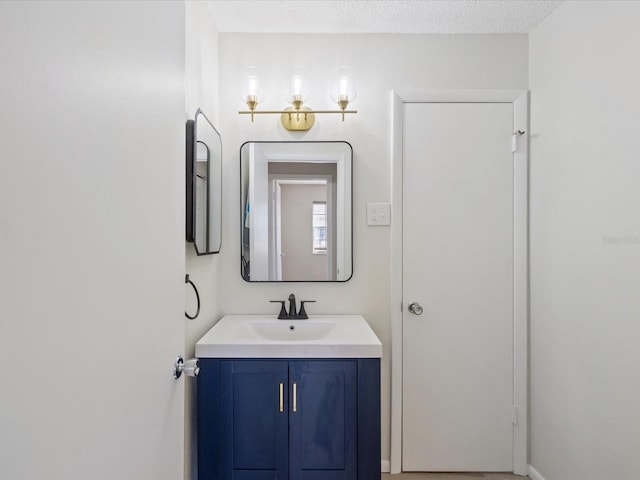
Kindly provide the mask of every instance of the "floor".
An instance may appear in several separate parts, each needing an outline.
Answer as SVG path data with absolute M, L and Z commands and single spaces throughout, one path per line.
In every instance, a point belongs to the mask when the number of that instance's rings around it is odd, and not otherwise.
M 489 480 L 526 480 L 530 477 L 524 477 L 506 473 L 404 473 L 393 475 L 386 473 L 382 473 L 382 480 L 476 480 L 480 479 Z

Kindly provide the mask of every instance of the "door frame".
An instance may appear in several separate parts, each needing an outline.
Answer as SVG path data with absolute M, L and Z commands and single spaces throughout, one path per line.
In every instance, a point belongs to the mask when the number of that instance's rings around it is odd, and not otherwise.
M 518 475 L 527 475 L 528 433 L 528 309 L 529 301 L 528 268 L 528 113 L 529 94 L 527 90 L 392 90 L 391 95 L 392 129 L 391 152 L 392 223 L 391 230 L 391 289 L 390 293 L 391 313 L 391 446 L 390 473 L 400 473 L 402 469 L 402 450 L 403 322 L 402 317 L 403 283 L 403 223 L 403 161 L 404 103 L 512 103 L 514 108 L 514 132 L 521 131 L 525 133 L 515 137 L 514 168 L 514 236 L 513 263 L 514 267 L 513 290 L 514 294 L 513 311 L 513 390 L 514 407 L 513 448 L 513 472 Z

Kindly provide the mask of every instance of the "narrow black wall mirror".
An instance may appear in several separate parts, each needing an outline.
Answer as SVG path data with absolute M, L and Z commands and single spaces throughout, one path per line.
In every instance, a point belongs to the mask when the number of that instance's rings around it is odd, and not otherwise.
M 199 108 L 195 115 L 195 120 L 188 120 L 186 131 L 186 237 L 187 241 L 193 242 L 198 255 L 219 253 L 221 246 L 222 188 L 222 144 L 220 134 L 202 111 Z
M 247 282 L 313 281 L 342 282 L 349 280 L 352 275 L 352 147 L 346 142 L 247 142 L 241 146 L 241 275 Z

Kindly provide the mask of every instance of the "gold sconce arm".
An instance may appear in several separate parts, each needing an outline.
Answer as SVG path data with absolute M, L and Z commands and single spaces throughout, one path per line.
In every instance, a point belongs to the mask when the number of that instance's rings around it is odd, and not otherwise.
M 241 115 L 251 115 L 251 121 L 253 122 L 254 115 L 281 115 L 281 123 L 285 129 L 292 131 L 306 131 L 312 128 L 315 122 L 315 114 L 340 114 L 343 122 L 345 114 L 356 114 L 358 110 L 314 110 L 303 106 L 298 109 L 291 107 L 281 110 L 246 110 L 237 112 Z
M 239 114 L 259 115 L 260 114 L 289 114 L 298 112 L 294 109 L 290 110 L 272 110 L 238 111 Z M 356 114 L 358 110 L 305 110 L 304 107 L 298 113 L 328 114 Z

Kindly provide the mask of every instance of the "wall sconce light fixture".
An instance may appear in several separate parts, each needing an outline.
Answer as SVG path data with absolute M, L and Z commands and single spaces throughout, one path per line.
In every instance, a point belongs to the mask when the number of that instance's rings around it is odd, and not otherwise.
M 247 114 L 251 116 L 251 123 L 254 119 L 254 115 L 263 114 L 280 114 L 282 124 L 285 129 L 293 131 L 305 131 L 311 129 L 315 122 L 315 114 L 341 114 L 343 122 L 345 114 L 355 114 L 358 110 L 347 110 L 349 103 L 355 100 L 357 94 L 354 69 L 350 67 L 339 67 L 333 72 L 330 96 L 340 109 L 333 110 L 314 110 L 304 105 L 308 98 L 307 82 L 304 72 L 299 69 L 291 69 L 289 84 L 285 94 L 286 101 L 291 105 L 281 110 L 256 110 L 258 103 L 262 98 L 262 91 L 260 86 L 259 71 L 258 67 L 248 67 L 243 90 L 243 99 L 246 103 L 249 110 L 239 111 L 238 114 Z

